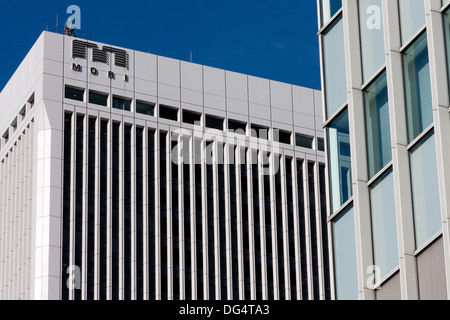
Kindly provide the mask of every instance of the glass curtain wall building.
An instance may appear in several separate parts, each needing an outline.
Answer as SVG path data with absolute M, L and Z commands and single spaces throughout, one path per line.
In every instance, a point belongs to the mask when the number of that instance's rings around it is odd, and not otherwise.
M 44 32 L 0 96 L 0 126 L 2 134 L 0 152 L 0 299 L 78 299 L 223 300 L 296 300 L 331 299 L 331 288 L 326 207 L 326 167 L 322 123 L 322 96 L 318 91 L 139 52 Z M 344 120 L 335 126 L 337 139 L 347 140 Z M 350 170 L 348 145 L 344 164 Z
M 450 155 L 450 117 L 449 112 L 450 2 L 442 0 L 318 0 L 319 24 L 323 86 L 326 141 L 330 193 L 328 205 L 328 217 L 333 245 L 333 299 L 447 299 L 450 295 L 450 235 L 449 230 L 450 166 L 447 160 Z

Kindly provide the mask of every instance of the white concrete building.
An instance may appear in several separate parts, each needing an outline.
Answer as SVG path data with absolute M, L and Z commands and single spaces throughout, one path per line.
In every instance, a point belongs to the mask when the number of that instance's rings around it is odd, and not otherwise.
M 44 32 L 40 37 L 0 95 L 0 299 L 327 299 L 331 298 L 326 211 L 321 92 L 277 82 L 56 34 Z

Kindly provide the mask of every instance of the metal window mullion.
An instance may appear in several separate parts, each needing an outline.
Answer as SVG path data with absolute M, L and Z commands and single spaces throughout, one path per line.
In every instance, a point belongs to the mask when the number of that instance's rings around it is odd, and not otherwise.
M 108 139 L 107 147 L 108 151 L 107 162 L 107 175 L 108 179 L 107 188 L 107 299 L 112 301 L 112 252 L 112 222 L 112 200 L 113 202 L 112 188 L 113 160 L 112 162 L 113 154 L 113 122 L 111 118 L 108 122 Z
M 241 186 L 242 177 L 241 163 L 242 155 L 241 157 L 242 149 L 238 144 L 236 155 L 237 164 L 236 169 L 236 180 L 237 184 L 236 188 L 237 200 L 237 228 L 238 256 L 239 292 L 239 299 L 244 301 L 245 297 L 245 281 L 244 270 L 243 247 L 243 229 L 242 210 L 243 206 L 242 199 L 242 184 Z
M 137 209 L 136 196 L 137 158 L 136 153 L 137 149 L 136 140 L 136 127 L 137 126 L 133 125 L 131 131 L 131 191 L 130 189 L 131 197 L 131 217 L 130 221 L 131 225 L 131 284 L 130 288 L 131 290 L 131 299 L 136 301 L 137 297 L 137 284 L 137 275 L 137 244 L 136 211 Z
M 89 117 L 87 114 L 84 116 L 83 133 L 83 180 L 82 184 L 83 188 L 82 199 L 82 262 L 81 270 L 82 280 L 82 291 L 81 300 L 87 300 L 87 295 L 88 285 L 87 281 L 88 267 L 88 204 L 88 188 L 91 186 L 88 186 L 88 171 L 89 165 L 88 161 L 89 143 Z
M 218 143 L 217 141 L 213 143 L 213 154 L 212 158 L 213 164 L 213 204 L 214 218 L 213 217 L 214 224 L 214 259 L 215 267 L 214 265 L 215 273 L 215 294 L 216 300 L 219 300 L 221 296 L 221 275 L 220 270 L 221 266 L 220 261 L 220 225 L 219 202 L 219 188 L 218 155 Z
M 143 130 L 142 141 L 143 145 L 142 146 L 143 162 L 143 186 L 142 184 L 143 200 L 143 218 L 142 223 L 143 235 L 142 239 L 143 243 L 143 284 L 137 284 L 143 286 L 143 300 L 149 300 L 150 291 L 149 284 L 150 275 L 149 246 L 148 244 L 150 239 L 149 228 L 149 218 L 148 220 L 149 203 L 148 190 L 149 186 L 148 182 L 149 176 L 149 169 L 148 146 L 149 138 L 148 136 L 149 130 L 146 126 L 141 130 Z
M 196 192 L 195 169 L 195 159 L 196 161 L 195 152 L 195 134 L 193 134 L 190 140 L 189 146 L 190 150 L 189 156 L 190 164 L 189 168 L 190 172 L 190 211 L 191 209 L 190 216 L 191 222 L 190 226 L 191 240 L 191 290 L 192 300 L 197 299 L 197 281 L 193 281 L 197 279 L 197 252 L 196 223 Z
M 100 169 L 101 163 L 100 159 L 101 151 L 101 118 L 97 116 L 96 120 L 95 133 L 95 223 L 94 221 L 95 229 L 95 237 L 94 244 L 95 242 L 94 263 L 94 300 L 100 300 L 100 283 L 101 279 L 100 268 L 100 252 L 101 248 L 100 243 L 100 196 L 101 198 L 100 189 Z
M 186 280 L 186 270 L 185 247 L 185 233 L 190 231 L 184 229 L 185 222 L 184 207 L 184 165 L 185 161 L 183 156 L 184 154 L 184 136 L 180 134 L 178 138 L 178 155 L 177 153 L 178 161 L 178 216 L 179 222 L 178 227 L 179 241 L 179 271 L 178 269 L 179 277 L 179 300 L 185 300 L 186 294 L 185 290 L 186 288 L 185 282 Z
M 174 254 L 173 245 L 173 218 L 172 220 L 173 212 L 172 202 L 173 196 L 173 184 L 172 163 L 173 159 L 171 150 L 172 146 L 171 144 L 172 140 L 170 129 L 167 134 L 166 143 L 167 148 L 166 149 L 166 165 L 167 173 L 166 180 L 167 200 L 166 219 L 167 223 L 166 227 L 167 243 L 167 297 L 168 300 L 173 300 L 173 287 L 174 283 L 173 270 L 174 272 L 173 263 L 173 252 Z
M 230 157 L 230 144 L 224 144 L 224 169 L 225 207 L 225 225 L 226 257 L 227 293 L 227 297 L 220 297 L 224 300 L 231 300 L 233 292 L 232 283 L 232 258 L 231 235 L 231 199 L 230 176 L 230 165 L 229 161 Z
M 155 166 L 155 200 L 156 198 L 155 205 L 155 270 L 155 300 L 161 300 L 161 265 L 162 267 L 161 258 L 161 203 L 160 199 L 161 195 L 160 189 L 161 181 L 161 177 L 158 173 L 160 172 L 161 166 L 161 161 L 160 157 L 161 151 L 160 140 L 161 130 L 157 130 L 155 133 L 155 142 L 154 140 L 155 148 L 154 160 Z
M 202 232 L 203 238 L 202 244 L 203 248 L 203 281 L 204 289 L 203 287 L 204 295 L 204 299 L 208 301 L 207 297 L 209 297 L 209 271 L 208 264 L 209 266 L 208 255 L 208 215 L 207 208 L 207 183 L 206 160 L 206 140 L 202 139 L 201 146 L 202 172 L 202 214 L 203 228 Z
M 71 145 L 71 179 L 70 202 L 70 248 L 69 263 L 69 267 L 75 265 L 75 223 L 76 201 L 76 151 L 77 129 L 77 114 L 73 112 L 72 119 L 72 123 L 71 130 L 72 128 Z M 75 294 L 73 287 L 72 289 L 68 288 L 69 292 L 69 300 L 74 300 Z

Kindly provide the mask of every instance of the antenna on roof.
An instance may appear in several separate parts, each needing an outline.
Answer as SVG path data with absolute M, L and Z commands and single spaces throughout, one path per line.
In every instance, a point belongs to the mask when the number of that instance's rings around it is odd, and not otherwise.
M 56 33 L 58 33 L 58 22 L 59 24 L 58 14 L 56 14 Z
M 190 60 L 191 64 L 193 60 L 193 56 L 192 49 L 190 49 Z

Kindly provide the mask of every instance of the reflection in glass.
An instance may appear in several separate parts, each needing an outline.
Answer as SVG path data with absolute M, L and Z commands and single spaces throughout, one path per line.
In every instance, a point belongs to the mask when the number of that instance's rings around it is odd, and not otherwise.
M 425 8 L 423 0 L 399 0 L 399 6 L 400 20 L 401 32 L 402 44 L 405 44 L 425 23 Z
M 437 165 L 436 152 L 434 135 L 432 134 L 419 143 L 412 151 L 410 157 L 413 200 L 416 243 L 416 248 L 419 248 L 441 229 L 440 201 L 439 195 Z
M 382 9 L 382 0 L 358 0 L 359 10 L 361 41 L 362 66 L 363 70 L 363 82 L 366 82 L 385 62 L 384 30 L 383 26 Z
M 352 195 L 351 157 L 350 148 L 349 128 L 348 117 L 348 112 L 347 110 L 334 121 L 332 123 L 328 129 L 329 157 L 329 168 L 331 199 L 331 208 L 333 213 L 337 211 Z
M 433 122 L 431 88 L 428 53 L 426 32 L 405 51 L 403 59 L 404 67 L 405 88 L 409 141 L 411 142 Z
M 333 223 L 334 257 L 335 278 L 336 298 L 339 300 L 354 300 L 358 299 L 358 289 L 356 251 L 354 216 L 353 207 L 344 212 Z
M 368 156 L 369 174 L 371 178 L 392 160 L 390 125 L 387 83 L 385 73 L 383 73 L 375 82 L 368 87 L 364 93 L 365 103 L 366 130 L 367 140 Z
M 336 13 L 342 6 L 342 0 L 323 0 L 321 1 L 322 13 L 322 25 L 325 25 Z
M 346 79 L 345 58 L 344 41 L 343 30 L 343 21 L 341 17 L 324 33 L 323 40 L 324 66 L 325 88 L 325 94 L 327 114 L 327 118 L 330 118 L 347 100 L 347 90 Z
M 381 268 L 381 274 L 376 274 L 377 278 L 374 280 L 378 282 L 387 275 L 395 268 L 399 265 L 396 216 L 395 209 L 394 180 L 392 171 L 390 171 L 372 187 L 370 191 L 371 203 L 371 212 L 373 240 L 374 259 L 375 265 Z

